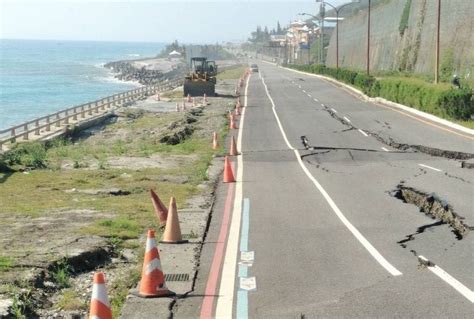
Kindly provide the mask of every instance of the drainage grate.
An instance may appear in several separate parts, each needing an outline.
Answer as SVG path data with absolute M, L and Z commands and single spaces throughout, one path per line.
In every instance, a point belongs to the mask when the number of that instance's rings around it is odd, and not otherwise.
M 177 274 L 165 274 L 165 281 L 189 281 L 189 274 L 185 273 L 181 273 Z

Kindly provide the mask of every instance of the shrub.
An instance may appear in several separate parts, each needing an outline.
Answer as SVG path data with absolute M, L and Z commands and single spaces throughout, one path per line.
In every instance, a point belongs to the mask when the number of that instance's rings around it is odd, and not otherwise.
M 438 100 L 438 105 L 445 110 L 448 116 L 458 119 L 468 120 L 474 112 L 474 103 L 472 91 L 468 89 L 464 88 L 462 89 L 452 89 L 448 91 L 443 92 L 440 96 Z

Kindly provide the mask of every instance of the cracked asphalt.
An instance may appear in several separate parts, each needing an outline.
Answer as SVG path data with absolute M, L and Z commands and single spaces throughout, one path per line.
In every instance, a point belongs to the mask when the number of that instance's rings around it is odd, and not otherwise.
M 384 106 L 368 103 L 325 81 L 259 62 L 260 74 L 253 74 L 250 80 L 242 143 L 243 171 L 243 197 L 250 201 L 248 248 L 255 253 L 255 259 L 247 274 L 256 277 L 257 289 L 248 293 L 248 317 L 253 318 L 307 318 L 331 317 L 354 318 L 380 317 L 387 318 L 402 317 L 439 318 L 444 317 L 471 318 L 474 314 L 474 307 L 471 301 L 430 270 L 437 265 L 471 291 L 474 287 L 473 254 L 474 234 L 456 237 L 450 225 L 421 211 L 418 206 L 393 196 L 393 191 L 400 185 L 434 196 L 450 207 L 465 225 L 473 226 L 474 170 L 463 168 L 460 160 L 474 156 L 474 140 L 467 135 L 424 120 L 420 121 Z M 181 300 L 181 311 L 174 313 L 177 318 L 199 317 L 199 309 L 212 257 L 212 249 L 219 227 L 224 191 L 218 191 L 215 209 L 201 260 L 201 266 L 191 300 Z M 289 143 L 301 154 L 301 159 L 308 171 L 321 185 L 347 219 L 390 264 L 403 274 L 398 276 L 391 275 L 356 238 L 341 220 L 302 169 L 294 152 L 285 142 L 260 76 L 264 79 Z M 234 317 L 239 280 L 235 274 Z

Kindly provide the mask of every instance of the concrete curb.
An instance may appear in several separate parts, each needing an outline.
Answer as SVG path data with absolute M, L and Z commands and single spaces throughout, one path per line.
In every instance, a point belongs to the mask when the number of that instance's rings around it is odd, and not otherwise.
M 443 125 L 467 134 L 474 136 L 474 130 L 470 129 L 428 113 L 412 108 L 408 106 L 393 102 L 380 97 L 373 98 L 368 96 L 361 91 L 351 86 L 326 76 L 304 72 L 280 66 L 279 67 L 290 71 L 319 78 L 327 81 L 337 85 L 350 91 L 355 94 L 359 98 L 369 102 L 375 103 L 379 103 L 411 113 L 426 119 Z M 265 61 L 262 62 L 277 65 L 273 63 Z

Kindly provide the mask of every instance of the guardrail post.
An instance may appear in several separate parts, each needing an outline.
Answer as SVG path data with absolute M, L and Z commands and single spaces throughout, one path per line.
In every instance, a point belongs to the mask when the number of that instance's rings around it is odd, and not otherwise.
M 14 128 L 12 128 L 11 131 L 11 137 L 15 137 L 16 133 L 16 129 Z
M 75 106 L 73 109 L 73 120 L 76 121 L 77 121 L 77 110 Z
M 58 112 L 56 115 L 56 125 L 54 126 L 59 127 L 60 125 L 60 117 Z
M 40 135 L 39 125 L 39 121 L 38 118 L 35 122 L 35 128 L 36 126 L 35 135 Z
M 81 118 L 83 118 L 84 120 L 85 116 L 85 108 L 83 104 L 81 107 Z
M 50 118 L 49 115 L 46 119 L 46 125 L 47 123 L 45 130 L 46 128 L 47 133 L 48 132 L 51 130 L 50 125 Z
M 65 122 L 63 123 L 68 124 L 69 124 L 69 117 L 67 109 L 65 112 Z
M 30 139 L 29 138 L 28 129 L 28 124 L 24 124 L 24 131 L 25 131 L 23 135 L 23 139 L 26 140 Z
M 98 101 L 96 101 L 95 104 L 94 112 L 97 113 L 99 113 Z
M 92 115 L 92 104 L 89 104 L 88 107 L 88 114 L 91 115 Z

